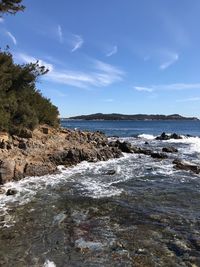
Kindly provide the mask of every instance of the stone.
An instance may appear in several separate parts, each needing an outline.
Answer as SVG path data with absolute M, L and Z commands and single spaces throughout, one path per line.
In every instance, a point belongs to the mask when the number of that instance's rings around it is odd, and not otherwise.
M 167 135 L 164 131 L 161 135 L 156 137 L 155 139 L 158 140 L 164 140 L 177 139 L 181 139 L 183 138 L 179 135 L 175 133 L 174 133 L 170 135 Z
M 172 163 L 174 164 L 176 169 L 184 170 L 189 171 L 191 171 L 197 174 L 199 174 L 200 172 L 200 166 L 195 165 L 187 162 L 182 161 L 178 159 L 175 159 Z
M 131 145 L 129 142 L 125 142 L 124 140 L 124 142 L 120 142 L 118 139 L 116 142 L 117 147 L 123 152 L 128 153 L 133 153 Z
M 33 132 L 30 130 L 26 128 L 22 128 L 24 129 L 21 129 L 19 134 L 17 135 L 22 138 L 27 138 L 28 139 L 33 137 Z
M 17 194 L 17 190 L 15 189 L 8 189 L 6 193 L 6 196 L 9 196 Z
M 162 150 L 162 152 L 171 153 L 177 153 L 178 151 L 176 148 L 171 146 L 172 147 L 164 147 Z
M 47 163 L 43 164 L 39 163 L 27 163 L 25 167 L 24 172 L 25 176 L 41 176 L 54 173 L 57 169 L 55 165 L 51 163 Z
M 14 176 L 15 162 L 15 161 L 10 159 L 8 160 L 0 160 L 0 184 L 3 184 L 4 183 L 12 180 Z
M 6 149 L 6 144 L 4 140 L 3 139 L 0 143 L 0 149 Z
M 0 141 L 4 141 L 5 142 L 9 141 L 9 134 L 6 132 L 0 132 Z
M 46 127 L 42 127 L 42 132 L 45 134 L 49 134 L 49 129 Z
M 102 174 L 107 175 L 112 175 L 116 174 L 116 171 L 114 170 L 108 170 L 104 173 Z
M 165 159 L 169 157 L 166 155 L 167 154 L 157 152 L 153 152 L 152 154 L 151 152 L 151 157 L 154 158 L 161 159 Z
M 0 194 L 5 194 L 6 192 L 6 190 L 5 189 L 0 187 Z
M 25 150 L 27 149 L 27 144 L 25 142 L 21 141 L 20 140 L 18 147 L 19 148 Z

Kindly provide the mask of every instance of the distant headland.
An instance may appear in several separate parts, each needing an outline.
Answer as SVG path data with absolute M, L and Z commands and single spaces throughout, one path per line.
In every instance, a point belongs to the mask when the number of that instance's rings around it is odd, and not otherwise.
M 62 120 L 66 120 L 70 119 L 71 120 L 118 120 L 122 121 L 124 120 L 141 121 L 145 121 L 168 120 L 178 120 L 190 120 L 195 121 L 199 120 L 198 118 L 194 117 L 185 117 L 178 114 L 165 115 L 161 115 L 155 114 L 157 115 L 138 114 L 130 115 L 113 113 L 109 114 L 97 113 L 96 114 L 84 115 L 77 116 L 66 118 L 62 118 Z

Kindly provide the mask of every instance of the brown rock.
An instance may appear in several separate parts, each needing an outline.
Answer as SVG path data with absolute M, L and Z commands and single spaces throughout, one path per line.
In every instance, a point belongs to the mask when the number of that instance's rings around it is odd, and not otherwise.
M 49 133 L 49 129 L 46 127 L 42 127 L 42 131 L 44 134 L 48 134 Z
M 12 180 L 14 176 L 15 165 L 15 161 L 13 160 L 0 160 L 0 184 L 3 184 L 4 183 Z

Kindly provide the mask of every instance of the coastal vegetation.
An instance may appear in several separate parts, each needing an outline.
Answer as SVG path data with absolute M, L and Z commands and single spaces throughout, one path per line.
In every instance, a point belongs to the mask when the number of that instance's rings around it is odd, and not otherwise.
M 25 8 L 25 6 L 21 4 L 22 0 L 1 0 L 0 3 L 0 15 L 4 13 L 14 14 L 18 12 L 19 11 L 23 11 Z
M 36 87 L 36 82 L 40 76 L 46 74 L 48 70 L 44 67 L 39 65 L 38 62 L 23 65 L 15 64 L 11 53 L 7 51 L 1 51 L 0 54 L 0 130 L 4 130 L 10 133 L 20 133 L 21 130 L 25 128 L 32 130 L 39 124 L 47 124 L 54 127 L 58 126 L 59 124 L 58 116 L 59 114 L 57 107 L 52 104 L 50 100 L 44 97 L 41 93 Z
M 15 63 L 12 55 L 8 47 L 5 52 L 0 50 L 0 131 L 6 131 L 12 134 L 18 134 L 25 129 L 33 130 L 37 126 L 40 124 L 46 124 L 55 127 L 59 126 L 59 121 L 58 117 L 59 113 L 57 107 L 53 105 L 49 99 L 44 97 L 40 91 L 36 87 L 36 82 L 39 77 L 47 73 L 49 71 L 44 66 L 40 66 L 38 62 L 20 65 Z M 22 0 L 0 0 L 0 17 L 5 13 L 14 14 L 25 9 L 25 6 L 21 4 Z

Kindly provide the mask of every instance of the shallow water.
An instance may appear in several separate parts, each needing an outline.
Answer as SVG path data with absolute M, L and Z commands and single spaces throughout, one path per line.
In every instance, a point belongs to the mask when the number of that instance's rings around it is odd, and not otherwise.
M 15 183 L 7 183 L 4 188 L 16 188 L 18 192 L 16 196 L 0 196 L 0 266 L 86 266 L 177 266 L 200 266 L 200 176 L 189 172 L 173 169 L 172 160 L 177 157 L 194 162 L 199 164 L 200 138 L 194 137 L 186 137 L 182 140 L 156 141 L 152 135 L 141 135 L 137 138 L 121 138 L 129 141 L 133 144 L 148 147 L 159 152 L 163 146 L 175 145 L 179 150 L 178 154 L 170 154 L 168 159 L 161 161 L 153 159 L 146 155 L 124 154 L 124 157 L 106 162 L 90 163 L 84 162 L 74 167 L 66 169 L 60 166 L 61 174 L 41 177 L 30 177 Z M 116 170 L 115 175 L 106 175 L 107 170 Z M 149 144 L 145 145 L 146 140 Z

